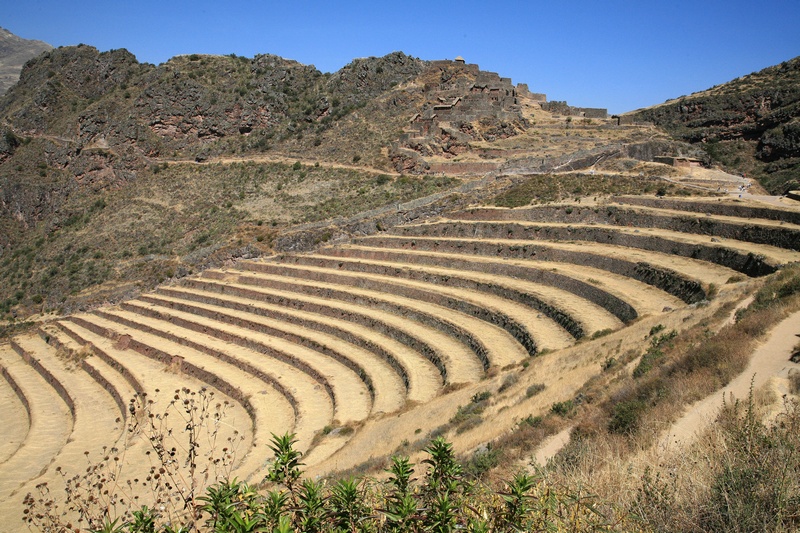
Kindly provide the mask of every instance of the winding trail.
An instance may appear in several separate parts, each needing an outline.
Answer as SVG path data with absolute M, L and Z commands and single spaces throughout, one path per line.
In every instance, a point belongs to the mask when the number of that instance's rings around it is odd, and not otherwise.
M 757 389 L 774 377 L 785 378 L 791 369 L 800 369 L 800 364 L 793 363 L 789 360 L 793 347 L 797 344 L 800 331 L 800 311 L 797 311 L 777 324 L 770 332 L 766 340 L 756 348 L 746 369 L 722 389 L 691 405 L 679 420 L 675 422 L 670 429 L 660 436 L 657 444 L 659 451 L 665 451 L 673 447 L 683 447 L 693 442 L 701 431 L 715 420 L 721 410 L 723 398 L 732 398 L 743 399 L 749 394 L 750 388 Z
M 789 358 L 800 334 L 800 311 L 796 311 L 773 327 L 765 340 L 755 349 L 745 370 L 735 378 L 726 386 L 689 406 L 681 417 L 666 431 L 657 440 L 656 448 L 659 453 L 682 448 L 692 443 L 709 424 L 713 423 L 722 408 L 723 398 L 731 398 L 743 399 L 749 394 L 750 388 L 757 389 L 774 377 L 785 378 L 793 368 L 800 371 L 800 364 L 792 363 Z M 532 455 L 538 464 L 544 465 L 568 443 L 572 425 L 560 432 L 545 439 Z M 737 309 L 747 306 L 752 298 L 742 301 L 732 312 L 731 321 Z

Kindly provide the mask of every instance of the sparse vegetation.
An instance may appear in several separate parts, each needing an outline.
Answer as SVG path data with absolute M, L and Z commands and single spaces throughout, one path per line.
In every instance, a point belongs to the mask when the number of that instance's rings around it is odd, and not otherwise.
M 641 530 L 634 516 L 606 506 L 601 513 L 592 497 L 564 488 L 550 485 L 545 479 L 522 473 L 503 483 L 504 488 L 496 490 L 464 475 L 478 476 L 496 464 L 498 458 L 491 448 L 476 454 L 465 470 L 456 459 L 451 444 L 441 438 L 432 439 L 426 448 L 425 471 L 419 480 L 413 476 L 417 467 L 406 457 L 392 456 L 386 482 L 350 478 L 316 481 L 303 477 L 301 454 L 293 448 L 296 442 L 293 435 L 274 436 L 270 447 L 273 457 L 266 477 L 270 483 L 264 492 L 235 479 L 224 478 L 207 486 L 185 486 L 184 482 L 169 475 L 157 475 L 183 462 L 183 457 L 176 461 L 161 455 L 148 481 L 159 487 L 153 500 L 134 505 L 122 495 L 126 482 L 111 484 L 111 490 L 104 490 L 108 482 L 106 461 L 67 481 L 66 492 L 71 511 L 79 511 L 78 527 L 119 533 L 193 531 L 384 531 L 447 531 L 466 528 L 483 531 L 562 529 L 579 532 L 611 527 L 634 531 Z M 64 522 L 57 500 L 47 487 L 40 487 L 40 495 L 26 497 L 28 524 L 40 530 L 72 530 L 73 524 Z M 203 430 L 203 419 L 191 418 L 188 423 L 191 435 Z M 195 450 L 190 437 L 188 452 L 190 461 Z M 170 493 L 182 495 L 176 502 L 169 497 Z M 158 444 L 164 433 L 156 433 Z M 88 481 L 82 488 L 80 480 Z
M 552 175 L 548 174 L 536 175 L 530 177 L 522 183 L 513 187 L 497 196 L 493 201 L 494 205 L 501 207 L 519 207 L 531 204 L 541 204 L 566 200 L 573 198 L 575 189 L 580 188 L 581 194 L 588 196 L 620 194 L 640 194 L 643 189 L 642 178 L 625 175 L 598 175 L 578 173 Z M 679 185 L 671 183 L 666 185 L 661 185 L 665 194 L 675 195 L 684 190 L 689 194 L 697 193 L 689 189 L 684 189 Z M 660 181 L 655 180 L 645 180 L 645 189 L 649 186 L 653 187 Z M 573 208 L 567 208 L 568 215 Z

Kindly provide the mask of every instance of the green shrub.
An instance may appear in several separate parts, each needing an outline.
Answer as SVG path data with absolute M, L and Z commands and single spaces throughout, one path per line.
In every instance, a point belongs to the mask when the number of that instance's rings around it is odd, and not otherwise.
M 542 383 L 537 383 L 529 386 L 526 390 L 526 397 L 529 398 L 534 396 L 545 390 L 546 386 Z
M 647 407 L 646 403 L 637 399 L 617 403 L 614 407 L 608 426 L 608 430 L 613 433 L 625 434 L 635 432 L 639 426 L 639 419 L 641 414 Z
M 565 418 L 570 416 L 573 412 L 575 408 L 575 404 L 573 400 L 565 400 L 567 401 L 553 403 L 551 407 L 551 412 L 555 414 Z

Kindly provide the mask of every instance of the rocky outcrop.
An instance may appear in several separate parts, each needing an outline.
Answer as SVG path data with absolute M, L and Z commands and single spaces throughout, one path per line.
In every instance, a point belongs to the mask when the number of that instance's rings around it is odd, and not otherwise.
M 800 57 L 732 81 L 704 92 L 682 97 L 654 107 L 632 113 L 633 120 L 650 122 L 667 129 L 675 138 L 698 145 L 718 163 L 737 171 L 744 169 L 752 176 L 758 178 L 767 189 L 777 195 L 798 187 L 797 170 L 800 164 Z

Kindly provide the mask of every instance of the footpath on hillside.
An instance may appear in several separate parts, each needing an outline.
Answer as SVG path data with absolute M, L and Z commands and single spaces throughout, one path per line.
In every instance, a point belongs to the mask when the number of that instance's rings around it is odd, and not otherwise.
M 756 390 L 764 385 L 772 378 L 786 378 L 792 368 L 800 371 L 800 365 L 789 360 L 794 347 L 800 340 L 800 311 L 797 311 L 777 324 L 770 332 L 766 340 L 756 348 L 746 369 L 724 388 L 689 406 L 684 415 L 673 424 L 671 428 L 658 439 L 659 451 L 665 451 L 673 447 L 684 447 L 689 444 L 710 424 L 716 419 L 723 405 L 723 399 L 727 402 L 746 399 L 751 389 Z M 782 394 L 789 391 L 778 390 Z
M 796 311 L 770 330 L 766 339 L 755 349 L 745 370 L 735 378 L 726 386 L 689 406 L 684 413 L 657 441 L 658 452 L 663 453 L 672 449 L 681 449 L 692 443 L 709 425 L 715 421 L 723 406 L 723 400 L 729 402 L 746 399 L 751 389 L 758 389 L 774 378 L 786 378 L 792 369 L 800 370 L 800 364 L 793 363 L 790 359 L 793 349 L 800 341 L 800 311 Z M 568 443 L 571 426 L 545 440 L 533 454 L 538 464 L 543 465 Z M 781 394 L 788 392 L 778 389 Z

